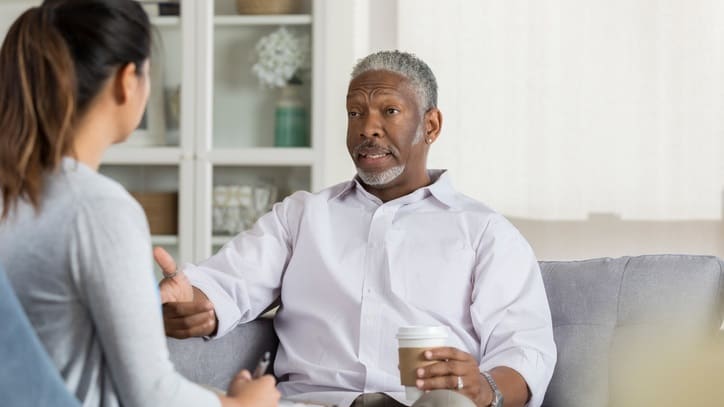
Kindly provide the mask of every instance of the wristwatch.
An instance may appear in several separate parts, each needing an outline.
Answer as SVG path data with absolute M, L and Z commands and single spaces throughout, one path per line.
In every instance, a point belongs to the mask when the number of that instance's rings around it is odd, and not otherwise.
M 496 383 L 488 371 L 484 371 L 480 373 L 486 380 L 490 386 L 493 392 L 493 399 L 489 407 L 503 407 L 504 401 L 503 395 L 498 388 Z

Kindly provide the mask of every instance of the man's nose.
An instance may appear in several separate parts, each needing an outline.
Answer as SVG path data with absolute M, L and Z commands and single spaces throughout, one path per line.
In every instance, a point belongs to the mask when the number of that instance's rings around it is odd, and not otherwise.
M 384 132 L 380 116 L 373 112 L 367 114 L 363 116 L 363 120 L 360 137 L 373 137 L 378 138 L 383 136 Z

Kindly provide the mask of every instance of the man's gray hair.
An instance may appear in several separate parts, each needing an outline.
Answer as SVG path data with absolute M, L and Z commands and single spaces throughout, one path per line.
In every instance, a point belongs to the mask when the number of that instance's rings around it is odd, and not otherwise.
M 398 73 L 408 79 L 414 90 L 418 95 L 418 100 L 420 107 L 423 112 L 437 106 L 437 84 L 435 76 L 429 66 L 423 61 L 412 54 L 395 50 L 393 51 L 382 51 L 369 55 L 358 62 L 353 69 L 351 76 L 352 80 L 364 73 L 369 71 L 382 70 Z

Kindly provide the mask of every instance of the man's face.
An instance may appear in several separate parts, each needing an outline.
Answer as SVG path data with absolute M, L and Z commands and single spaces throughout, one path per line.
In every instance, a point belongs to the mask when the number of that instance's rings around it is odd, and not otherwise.
M 426 174 L 426 157 L 427 147 L 423 141 L 425 129 L 424 118 L 418 103 L 418 97 L 405 77 L 396 73 L 388 71 L 370 71 L 360 75 L 350 82 L 347 97 L 348 127 L 347 136 L 347 146 L 362 181 L 369 186 L 382 189 L 392 186 L 403 186 L 407 183 L 413 182 Z

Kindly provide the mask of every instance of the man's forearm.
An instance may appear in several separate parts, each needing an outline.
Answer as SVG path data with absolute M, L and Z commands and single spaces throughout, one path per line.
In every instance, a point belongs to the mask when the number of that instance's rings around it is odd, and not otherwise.
M 502 394 L 503 394 L 505 407 L 522 407 L 527 403 L 530 397 L 530 392 L 524 379 L 515 369 L 503 366 L 491 369 L 490 373 Z M 484 378 L 484 385 L 488 385 Z
M 218 317 L 214 311 L 213 316 L 213 330 L 205 336 L 209 337 L 213 337 L 217 334 L 218 330 Z M 193 286 L 194 298 L 198 297 L 202 298 L 206 301 L 210 301 L 209 300 L 205 293 L 199 289 L 197 287 Z

